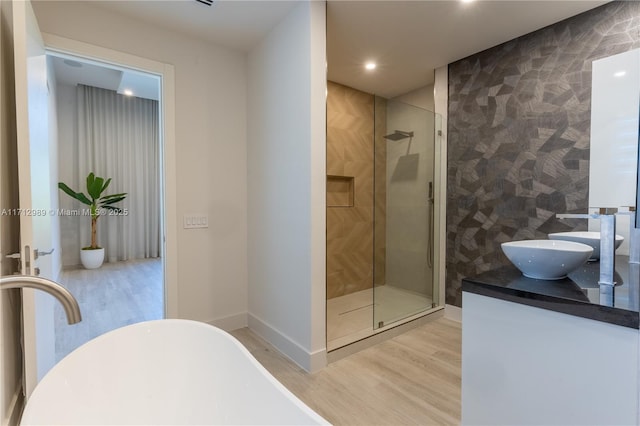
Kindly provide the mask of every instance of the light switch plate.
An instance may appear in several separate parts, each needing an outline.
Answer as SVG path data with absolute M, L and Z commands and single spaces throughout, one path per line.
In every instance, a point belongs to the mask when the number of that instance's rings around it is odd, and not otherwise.
M 201 214 L 188 214 L 184 215 L 183 228 L 185 229 L 208 228 L 208 216 Z

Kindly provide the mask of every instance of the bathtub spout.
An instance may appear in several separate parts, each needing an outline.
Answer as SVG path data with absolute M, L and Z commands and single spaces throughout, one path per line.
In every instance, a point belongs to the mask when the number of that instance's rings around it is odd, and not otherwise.
M 66 289 L 59 284 L 53 281 L 43 278 L 34 276 L 14 275 L 8 276 L 0 277 L 0 290 L 18 288 L 24 288 L 24 287 L 37 289 L 48 293 L 56 298 L 62 305 L 66 313 L 68 324 L 74 324 L 80 322 L 82 319 L 78 303 L 72 294 Z

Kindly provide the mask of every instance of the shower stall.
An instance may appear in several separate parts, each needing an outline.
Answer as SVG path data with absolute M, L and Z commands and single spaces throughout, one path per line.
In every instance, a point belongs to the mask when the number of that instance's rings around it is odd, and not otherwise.
M 437 114 L 417 106 L 364 93 L 351 88 L 330 82 L 327 101 L 327 347 L 330 351 L 425 314 L 438 305 L 438 288 L 434 279 L 434 258 L 435 172 L 435 148 L 441 123 Z

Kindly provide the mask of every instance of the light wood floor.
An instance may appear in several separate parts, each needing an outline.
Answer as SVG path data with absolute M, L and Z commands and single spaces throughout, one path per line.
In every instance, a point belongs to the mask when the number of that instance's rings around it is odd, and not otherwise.
M 60 304 L 55 304 L 54 312 L 55 318 L 56 362 L 84 343 L 104 333 L 123 326 L 147 320 L 160 319 L 164 317 L 164 296 L 161 259 L 157 258 L 103 264 L 99 269 L 92 270 L 80 269 L 63 271 L 59 282 L 72 293 L 79 303 L 82 316 L 82 322 L 68 326 L 64 312 Z
M 302 400 L 331 423 L 337 425 L 451 425 L 460 423 L 461 373 L 461 327 L 459 323 L 441 318 L 377 345 L 335 362 L 315 374 L 309 374 L 290 361 L 271 346 L 246 328 L 232 332 L 273 375 Z

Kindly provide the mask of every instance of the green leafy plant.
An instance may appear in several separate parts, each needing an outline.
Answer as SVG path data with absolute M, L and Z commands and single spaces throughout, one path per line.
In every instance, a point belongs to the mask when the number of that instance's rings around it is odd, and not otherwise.
M 58 182 L 58 188 L 73 198 L 90 207 L 91 223 L 91 245 L 82 249 L 85 250 L 93 250 L 102 248 L 97 245 L 97 221 L 101 214 L 101 210 L 108 210 L 120 214 L 122 209 L 112 205 L 125 199 L 128 193 L 123 193 L 108 195 L 102 195 L 111 182 L 111 178 L 105 179 L 101 177 L 97 177 L 92 171 L 86 178 L 87 195 L 81 192 L 76 192 L 64 183 Z

